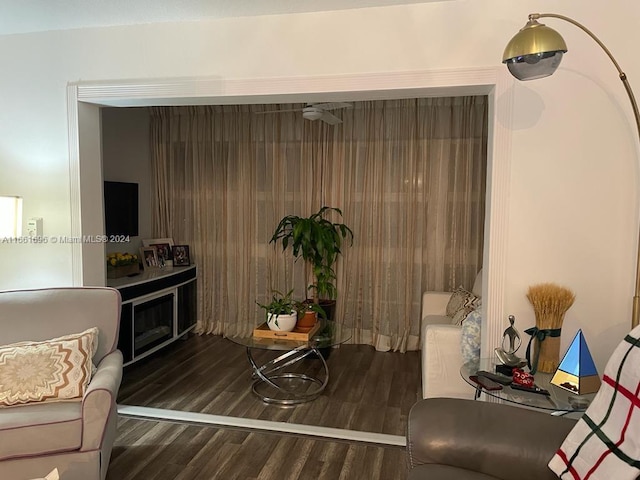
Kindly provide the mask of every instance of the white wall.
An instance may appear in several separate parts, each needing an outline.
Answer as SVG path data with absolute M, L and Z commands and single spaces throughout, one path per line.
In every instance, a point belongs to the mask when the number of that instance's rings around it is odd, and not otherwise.
M 126 252 L 138 254 L 142 239 L 152 238 L 151 193 L 151 183 L 152 175 L 149 143 L 150 125 L 149 111 L 145 108 L 102 108 L 102 159 L 104 180 L 137 183 L 139 191 L 139 236 L 131 237 L 129 243 L 107 243 L 106 252 Z
M 640 65 L 631 45 L 639 44 L 640 4 L 618 0 L 591 3 L 578 0 L 550 1 L 461 0 L 437 3 L 312 14 L 288 15 L 170 24 L 107 28 L 0 37 L 0 56 L 5 74 L 0 77 L 0 169 L 0 194 L 16 194 L 24 196 L 24 217 L 43 216 L 46 235 L 69 235 L 70 214 L 66 95 L 67 82 L 116 79 L 215 76 L 221 79 L 334 75 L 349 73 L 423 71 L 499 64 L 505 43 L 525 22 L 529 11 L 553 11 L 574 17 L 596 32 L 614 53 L 635 87 L 639 89 Z M 591 39 L 571 25 L 550 18 L 546 23 L 562 33 L 570 48 L 558 72 L 551 78 L 515 85 L 512 130 L 512 162 L 509 210 L 506 311 L 515 314 L 522 329 L 533 324 L 533 313 L 524 295 L 529 284 L 553 280 L 573 289 L 578 299 L 567 315 L 563 337 L 565 347 L 577 329 L 582 327 L 599 369 L 629 326 L 638 224 L 638 142 L 628 101 L 613 67 Z M 0 244 L 0 288 L 71 284 L 71 251 L 68 245 L 25 246 Z

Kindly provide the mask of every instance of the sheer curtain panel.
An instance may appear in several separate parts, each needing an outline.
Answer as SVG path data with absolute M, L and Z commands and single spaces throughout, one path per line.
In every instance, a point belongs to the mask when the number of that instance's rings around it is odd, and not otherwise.
M 151 145 L 154 176 L 154 234 L 190 245 L 199 270 L 198 332 L 230 335 L 249 332 L 264 319 L 255 301 L 266 302 L 274 289 L 285 291 L 294 288 L 299 300 L 307 296 L 303 261 L 294 262 L 290 252 L 268 243 L 279 220 L 286 215 L 308 216 L 324 205 L 340 208 L 344 215 L 342 221 L 354 230 L 354 245 L 344 245 L 337 267 L 337 320 L 353 329 L 352 342 L 374 345 L 378 350 L 403 350 L 419 348 L 420 303 L 423 290 L 451 290 L 460 285 L 470 288 L 482 261 L 485 205 L 487 102 L 482 96 L 354 102 L 353 107 L 335 112 L 344 122 L 335 126 L 303 119 L 301 112 L 265 113 L 270 110 L 300 108 L 304 105 L 260 105 L 152 108 L 151 117 Z

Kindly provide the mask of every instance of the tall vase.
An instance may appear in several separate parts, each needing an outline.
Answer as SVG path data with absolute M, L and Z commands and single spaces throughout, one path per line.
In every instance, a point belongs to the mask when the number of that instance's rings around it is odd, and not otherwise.
M 559 365 L 560 359 L 560 348 L 561 338 L 558 332 L 557 336 L 552 336 L 549 334 L 536 336 L 535 343 L 534 358 L 537 358 L 537 371 L 547 373 L 554 373 Z M 536 317 L 536 326 L 540 332 L 549 331 L 549 321 L 539 322 Z M 555 332 L 561 329 L 564 318 L 563 317 L 552 322 Z

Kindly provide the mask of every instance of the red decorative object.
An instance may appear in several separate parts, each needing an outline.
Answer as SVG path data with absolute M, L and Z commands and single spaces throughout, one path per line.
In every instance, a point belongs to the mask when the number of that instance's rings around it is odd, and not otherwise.
M 522 370 L 523 369 L 515 368 L 513 370 L 513 382 L 520 385 L 527 387 L 534 387 L 534 379 L 533 375 Z

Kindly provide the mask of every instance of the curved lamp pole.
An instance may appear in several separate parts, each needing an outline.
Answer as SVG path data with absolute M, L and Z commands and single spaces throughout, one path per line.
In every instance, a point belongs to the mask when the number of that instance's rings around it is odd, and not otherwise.
M 505 49 L 502 62 L 506 64 L 511 74 L 519 80 L 529 80 L 546 77 L 554 73 L 561 61 L 563 54 L 567 52 L 567 46 L 560 34 L 545 25 L 538 22 L 539 18 L 548 17 L 557 18 L 568 22 L 578 27 L 591 37 L 604 51 L 613 63 L 625 88 L 633 109 L 639 141 L 640 141 L 640 116 L 635 98 L 627 77 L 607 47 L 587 28 L 573 19 L 562 15 L 550 13 L 534 13 L 529 15 L 527 24 L 510 40 Z M 633 299 L 632 318 L 632 328 L 638 326 L 640 310 L 640 233 L 639 236 L 637 257 L 635 291 Z

